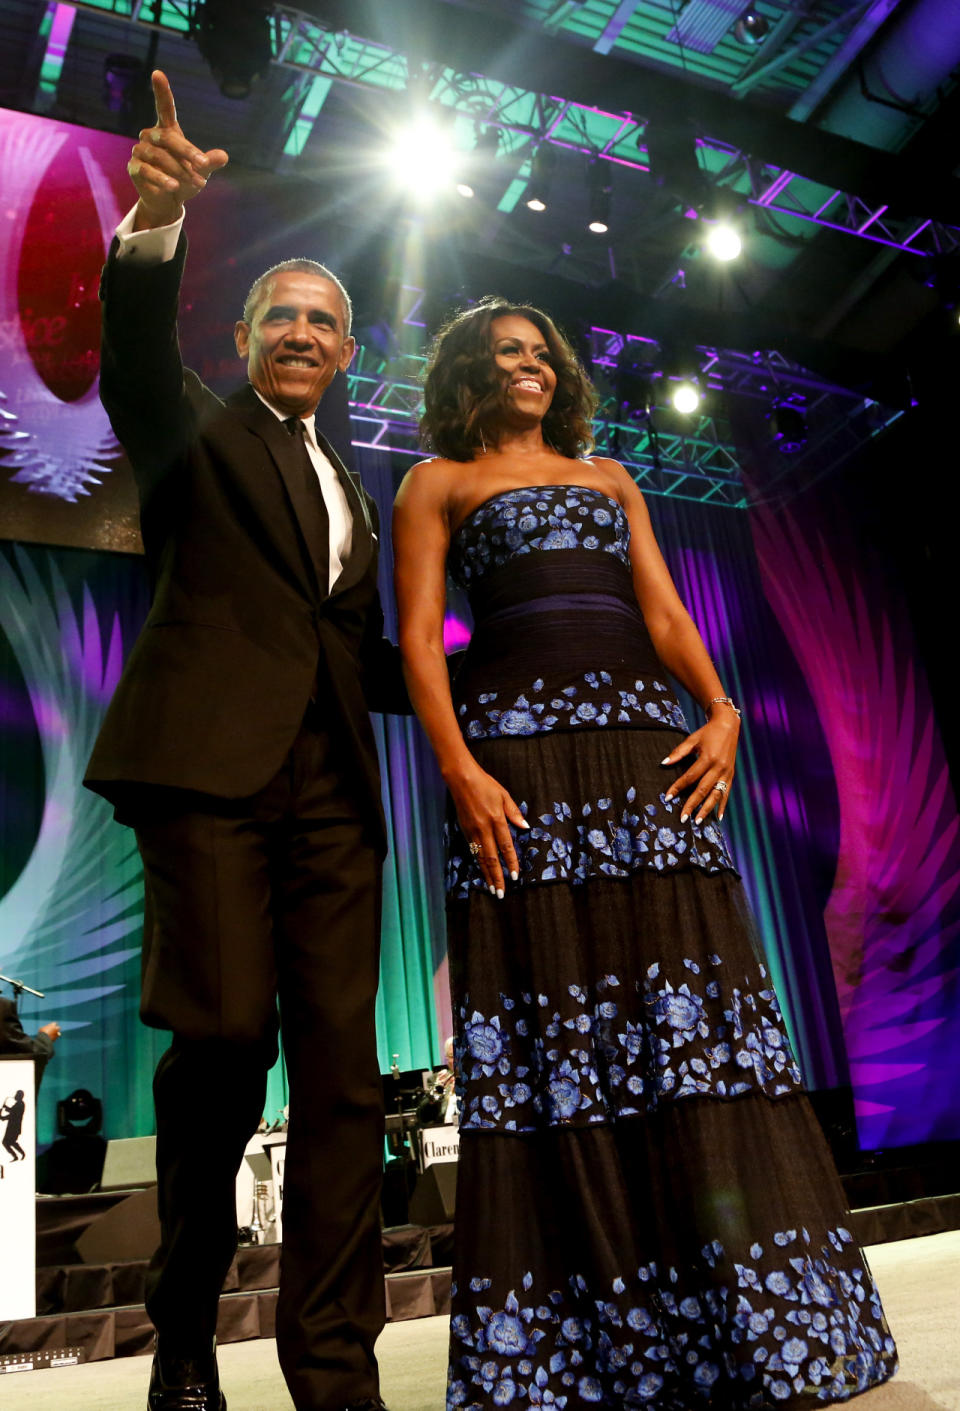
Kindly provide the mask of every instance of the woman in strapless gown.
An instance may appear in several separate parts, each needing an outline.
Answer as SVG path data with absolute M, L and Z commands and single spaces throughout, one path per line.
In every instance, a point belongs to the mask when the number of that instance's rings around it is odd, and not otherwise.
M 818 1406 L 848 1399 L 893 1375 L 897 1354 L 828 1149 L 806 1097 L 733 860 L 718 826 L 733 780 L 739 719 L 669 578 L 637 486 L 616 462 L 585 458 L 592 392 L 569 346 L 540 311 L 487 300 L 458 316 L 438 338 L 427 378 L 425 429 L 440 457 L 413 467 L 399 492 L 393 528 L 401 638 L 410 692 L 452 795 L 445 884 L 461 1129 L 447 1406 L 475 1408 L 596 1403 L 664 1411 Z M 442 648 L 446 572 L 469 594 L 474 634 L 450 692 Z M 668 677 L 672 672 L 707 709 L 707 723 L 690 734 Z

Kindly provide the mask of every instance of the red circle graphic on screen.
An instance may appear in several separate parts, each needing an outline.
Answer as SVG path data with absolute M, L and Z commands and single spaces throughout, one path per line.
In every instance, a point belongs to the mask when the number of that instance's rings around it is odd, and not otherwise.
M 97 290 L 105 250 L 97 211 L 75 140 L 64 144 L 48 168 L 26 219 L 18 273 L 18 308 L 23 335 L 34 366 L 48 388 L 62 401 L 75 401 L 90 390 L 99 369 L 100 312 Z

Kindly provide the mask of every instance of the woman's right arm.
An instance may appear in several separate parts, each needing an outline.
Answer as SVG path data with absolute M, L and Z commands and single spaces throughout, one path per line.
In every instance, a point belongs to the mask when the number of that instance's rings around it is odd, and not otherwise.
M 478 765 L 465 744 L 454 712 L 443 644 L 443 625 L 446 600 L 446 560 L 450 539 L 447 505 L 447 479 L 442 462 L 422 462 L 407 473 L 396 497 L 393 520 L 393 543 L 396 593 L 399 615 L 399 640 L 410 699 L 430 741 L 456 809 L 459 825 L 469 842 L 480 844 L 478 863 L 491 892 L 504 895 L 503 867 L 515 878 L 520 871 L 508 823 L 525 829 L 527 825 L 511 796 Z

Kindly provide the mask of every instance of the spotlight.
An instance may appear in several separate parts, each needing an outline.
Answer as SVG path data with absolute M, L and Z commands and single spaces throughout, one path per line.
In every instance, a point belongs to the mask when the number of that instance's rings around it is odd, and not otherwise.
M 61 1136 L 90 1133 L 95 1134 L 101 1130 L 103 1116 L 102 1103 L 86 1089 L 78 1089 L 57 1103 L 57 1129 Z
M 734 34 L 738 41 L 749 46 L 756 46 L 762 43 L 769 33 L 770 25 L 769 20 L 754 7 L 750 5 L 739 17 L 734 26 Z
M 700 405 L 701 397 L 700 391 L 696 383 L 689 379 L 684 379 L 673 387 L 670 396 L 671 404 L 677 412 L 687 415 L 696 411 Z
M 706 188 L 705 175 L 698 162 L 696 133 L 691 123 L 681 115 L 649 119 L 636 143 L 646 151 L 652 183 L 673 199 L 695 209 L 703 203 Z
M 737 259 L 742 251 L 742 241 L 740 235 L 735 226 L 722 220 L 709 227 L 705 239 L 705 246 L 713 258 L 721 262 L 728 262 Z
M 779 450 L 785 454 L 793 454 L 805 445 L 808 438 L 808 429 L 806 419 L 801 409 L 788 403 L 774 404 L 768 419 L 768 427 Z
M 500 138 L 500 130 L 491 123 L 482 128 L 477 127 L 475 144 L 471 153 L 467 154 L 468 170 L 464 178 L 457 183 L 456 188 L 458 194 L 467 199 L 472 199 L 483 184 L 498 155 Z
M 149 88 L 145 67 L 141 60 L 125 54 L 113 53 L 106 56 L 103 63 L 103 102 L 109 112 L 129 115 L 145 88 Z
M 225 97 L 243 99 L 249 97 L 254 81 L 267 73 L 272 57 L 270 15 L 272 7 L 257 0 L 250 0 L 238 5 L 234 0 L 201 0 L 194 13 L 190 32 Z
M 404 190 L 416 201 L 422 202 L 451 187 L 455 183 L 457 156 L 450 135 L 429 113 L 422 113 L 395 134 L 385 156 L 385 162 L 389 166 L 394 183 Z M 471 183 L 465 181 L 456 187 L 463 196 L 473 196 L 474 189 Z
M 529 192 L 526 204 L 531 211 L 541 212 L 546 210 L 552 180 L 556 164 L 556 152 L 549 143 L 542 141 L 534 153 L 531 164 L 531 174 L 528 188 Z
M 589 209 L 590 217 L 588 227 L 591 232 L 597 234 L 606 234 L 609 228 L 611 197 L 610 172 L 607 164 L 595 157 L 590 160 L 588 167 Z

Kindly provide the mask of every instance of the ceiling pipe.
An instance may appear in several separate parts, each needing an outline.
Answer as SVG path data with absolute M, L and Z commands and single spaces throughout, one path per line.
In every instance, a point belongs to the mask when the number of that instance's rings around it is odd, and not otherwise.
M 817 126 L 832 133 L 849 137 L 885 151 L 897 151 L 916 128 L 923 108 L 960 63 L 960 3 L 956 0 L 915 0 L 912 5 L 892 17 L 854 71 L 849 73 L 836 93 L 815 117 Z M 955 165 L 956 157 L 944 153 L 946 171 Z

